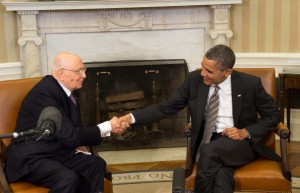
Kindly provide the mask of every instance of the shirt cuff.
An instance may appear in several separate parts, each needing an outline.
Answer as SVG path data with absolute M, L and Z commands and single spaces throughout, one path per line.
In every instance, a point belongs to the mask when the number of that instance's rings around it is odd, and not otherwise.
M 131 124 L 134 124 L 135 123 L 135 119 L 132 113 L 130 113 L 132 122 Z
M 109 121 L 106 121 L 97 125 L 99 127 L 101 135 L 101 137 L 109 137 L 111 133 L 112 129 L 111 125 Z
M 248 137 L 246 138 L 251 139 L 251 137 L 249 132 L 246 128 L 245 130 L 247 131 L 248 135 Z

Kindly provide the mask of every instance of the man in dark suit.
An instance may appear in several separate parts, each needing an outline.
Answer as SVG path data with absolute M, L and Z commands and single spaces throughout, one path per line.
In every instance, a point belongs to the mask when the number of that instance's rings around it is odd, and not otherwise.
M 192 138 L 193 158 L 197 163 L 197 171 L 195 185 L 195 193 L 233 193 L 234 189 L 233 168 L 249 163 L 259 155 L 275 160 L 280 161 L 279 157 L 276 153 L 264 146 L 262 142 L 266 135 L 270 133 L 276 127 L 280 120 L 280 113 L 273 98 L 265 91 L 259 78 L 257 77 L 232 70 L 235 63 L 235 55 L 231 48 L 224 45 L 216 45 L 206 52 L 203 58 L 201 70 L 197 70 L 190 73 L 182 85 L 165 101 L 134 112 L 119 118 L 119 121 L 125 121 L 131 124 L 143 124 L 159 120 L 175 114 L 186 106 L 188 106 L 191 115 L 192 129 Z M 209 128 L 204 126 L 209 124 L 208 117 L 209 101 L 215 89 L 217 86 L 218 104 L 218 108 L 215 108 L 216 121 Z M 205 132 L 211 129 L 213 133 L 208 134 Z M 207 142 L 205 142 L 205 136 L 209 136 Z
M 80 57 L 74 54 L 63 52 L 54 57 L 52 75 L 46 75 L 26 96 L 20 108 L 16 125 L 15 132 L 21 132 L 36 127 L 38 120 L 43 109 L 51 106 L 57 109 L 62 116 L 61 125 L 58 133 L 54 136 L 36 141 L 37 136 L 22 137 L 13 139 L 7 150 L 6 175 L 9 182 L 22 181 L 27 181 L 50 189 L 50 193 L 98 193 L 103 191 L 104 187 L 104 176 L 106 168 L 106 163 L 101 157 L 92 155 L 83 150 L 85 146 L 95 145 L 99 145 L 102 137 L 110 135 L 112 129 L 117 129 L 118 119 L 115 117 L 109 121 L 87 128 L 83 128 L 81 124 L 80 111 L 79 104 L 69 98 L 75 90 L 80 89 L 86 76 L 85 71 L 86 69 Z

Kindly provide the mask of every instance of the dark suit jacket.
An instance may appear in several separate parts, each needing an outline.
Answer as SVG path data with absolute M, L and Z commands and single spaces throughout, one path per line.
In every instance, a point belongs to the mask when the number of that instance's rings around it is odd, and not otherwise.
M 27 174 L 32 169 L 31 164 L 43 158 L 49 158 L 58 161 L 70 154 L 74 154 L 76 147 L 86 145 L 99 145 L 101 141 L 101 136 L 99 128 L 96 126 L 83 129 L 81 125 L 80 112 L 79 107 L 75 107 L 62 88 L 56 80 L 52 76 L 48 75 L 43 78 L 28 94 L 25 98 L 20 108 L 16 125 L 15 132 L 25 131 L 29 129 L 36 128 L 39 117 L 43 109 L 50 106 L 57 108 L 60 112 L 62 116 L 62 122 L 57 135 L 52 137 L 43 139 L 40 141 L 34 141 L 37 136 L 23 137 L 13 139 L 7 150 L 7 154 L 8 158 L 6 164 L 6 173 L 7 177 L 10 182 L 18 180 L 21 177 Z
M 280 113 L 273 98 L 265 91 L 259 78 L 255 76 L 235 71 L 234 70 L 231 77 L 232 87 L 232 98 L 234 126 L 240 129 L 245 128 L 248 130 L 252 140 L 252 146 L 256 152 L 269 159 L 280 161 L 279 156 L 267 148 L 263 143 L 263 139 L 276 127 L 280 120 Z M 192 137 L 193 159 L 195 159 L 196 152 L 201 141 L 204 127 L 203 119 L 209 91 L 209 86 L 204 84 L 202 76 L 200 75 L 201 71 L 197 70 L 190 73 L 182 85 L 165 101 L 156 105 L 150 106 L 145 109 L 139 110 L 133 113 L 136 120 L 136 124 L 140 124 L 147 123 L 159 120 L 175 114 L 186 106 L 188 106 L 191 115 L 192 129 Z M 257 112 L 262 117 L 258 120 Z

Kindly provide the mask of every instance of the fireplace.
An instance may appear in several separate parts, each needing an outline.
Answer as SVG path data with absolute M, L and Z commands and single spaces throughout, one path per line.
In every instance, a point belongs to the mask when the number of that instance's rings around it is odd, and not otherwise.
M 93 62 L 86 64 L 90 67 L 86 70 L 87 77 L 84 82 L 83 88 L 79 90 L 79 100 L 81 104 L 82 121 L 84 126 L 91 126 L 110 119 L 114 116 L 118 117 L 164 100 L 182 83 L 188 72 L 186 61 L 182 59 L 174 60 L 154 60 L 132 61 L 102 62 Z M 105 138 L 101 145 L 101 150 L 135 149 L 140 148 L 151 148 L 164 147 L 185 146 L 184 128 L 188 120 L 188 113 L 186 108 L 175 115 L 169 118 L 145 125 L 136 125 L 129 128 L 121 135 L 112 135 L 111 137 Z

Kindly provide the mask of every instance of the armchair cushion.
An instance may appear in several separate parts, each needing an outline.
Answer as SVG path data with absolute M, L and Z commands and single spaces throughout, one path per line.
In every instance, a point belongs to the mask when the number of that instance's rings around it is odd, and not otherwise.
M 48 193 L 49 191 L 49 189 L 38 186 L 36 186 L 30 183 L 24 182 L 17 182 L 15 183 L 11 183 L 10 186 L 12 190 L 13 193 Z
M 261 158 L 254 161 L 246 165 L 236 168 L 234 172 L 235 187 L 235 191 L 244 192 L 242 191 L 251 192 L 255 191 L 260 192 L 291 192 L 291 182 L 285 178 L 282 174 L 282 167 L 280 163 L 275 161 L 272 161 Z M 186 178 L 186 185 L 185 183 L 186 190 L 194 190 L 194 182 L 196 174 L 196 166 L 195 164 L 192 174 Z
M 280 163 L 275 161 L 267 160 L 262 158 L 254 161 L 246 165 L 236 168 L 234 172 L 235 184 L 235 191 L 253 191 L 253 186 L 255 186 L 255 191 L 260 190 L 273 192 L 276 188 L 276 191 L 282 191 L 291 190 L 291 182 L 285 178 L 282 174 L 282 167 Z

